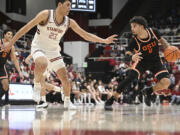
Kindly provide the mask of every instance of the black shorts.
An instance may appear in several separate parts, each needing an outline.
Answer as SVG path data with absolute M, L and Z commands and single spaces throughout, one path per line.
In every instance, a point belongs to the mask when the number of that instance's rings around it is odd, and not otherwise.
M 3 79 L 8 79 L 8 75 L 6 69 L 6 67 L 4 65 L 0 67 L 0 80 Z
M 160 62 L 162 61 L 157 61 L 146 63 L 139 61 L 141 62 L 137 62 L 133 64 L 132 69 L 136 71 L 137 73 L 138 71 L 138 77 L 139 79 L 141 75 L 147 70 L 151 71 L 153 74 L 156 79 L 157 77 L 157 80 L 161 80 L 163 78 L 169 78 L 169 73 L 165 66 Z

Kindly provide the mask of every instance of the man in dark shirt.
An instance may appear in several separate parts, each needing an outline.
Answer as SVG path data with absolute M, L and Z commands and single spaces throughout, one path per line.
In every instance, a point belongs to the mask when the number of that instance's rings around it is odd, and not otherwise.
M 151 95 L 154 91 L 155 93 L 163 89 L 168 89 L 168 88 L 170 84 L 169 74 L 167 70 L 163 65 L 161 61 L 161 59 L 159 55 L 159 42 L 163 47 L 164 49 L 168 47 L 169 45 L 166 40 L 162 37 L 160 35 L 158 31 L 158 30 L 150 28 L 147 27 L 147 22 L 144 17 L 140 16 L 134 16 L 130 21 L 131 28 L 133 35 L 131 39 L 130 40 L 126 54 L 132 56 L 132 59 L 134 63 L 131 68 L 129 74 L 126 79 L 120 82 L 118 89 L 110 99 L 106 101 L 105 105 L 105 109 L 108 110 L 112 110 L 112 105 L 117 96 L 134 80 L 139 79 L 142 74 L 147 70 L 151 71 L 157 79 L 158 81 L 155 86 L 152 87 L 145 90 L 145 101 L 146 105 L 150 106 L 151 104 Z

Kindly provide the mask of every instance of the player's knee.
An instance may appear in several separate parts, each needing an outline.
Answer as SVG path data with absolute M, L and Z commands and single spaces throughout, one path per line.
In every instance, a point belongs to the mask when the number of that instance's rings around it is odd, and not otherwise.
M 169 78 L 162 78 L 160 81 L 163 86 L 167 88 L 170 86 L 171 82 Z
M 42 69 L 47 68 L 48 64 L 47 62 L 42 62 L 41 64 L 41 68 L 44 68 Z
M 46 59 L 42 57 L 41 59 L 41 57 L 37 59 L 36 58 L 35 63 L 36 67 L 42 69 L 43 68 L 47 68 L 48 64 L 47 60 Z
M 49 63 L 45 62 L 42 61 L 40 62 L 35 63 L 36 67 L 37 68 L 42 71 L 43 70 L 45 70 L 47 68 L 48 64 Z
M 9 88 L 8 84 L 7 84 L 3 85 L 4 92 L 5 90 L 6 92 Z

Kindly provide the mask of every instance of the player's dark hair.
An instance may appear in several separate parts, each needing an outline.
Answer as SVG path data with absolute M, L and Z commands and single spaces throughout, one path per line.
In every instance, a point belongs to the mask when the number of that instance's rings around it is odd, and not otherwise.
M 72 1 L 70 0 L 56 0 L 56 4 L 57 6 L 59 2 L 63 3 L 67 1 Z
M 7 29 L 3 31 L 3 38 L 5 35 L 6 34 L 9 32 L 12 32 L 13 34 L 13 31 L 9 29 Z
M 144 28 L 147 28 L 148 26 L 147 20 L 143 17 L 141 16 L 135 16 L 131 19 L 130 19 L 129 23 L 131 24 L 132 23 L 136 23 L 144 26 Z

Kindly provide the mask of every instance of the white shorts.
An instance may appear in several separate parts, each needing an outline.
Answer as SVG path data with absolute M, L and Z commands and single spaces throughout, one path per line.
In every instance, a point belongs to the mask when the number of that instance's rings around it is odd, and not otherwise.
M 57 71 L 60 69 L 65 67 L 65 65 L 62 57 L 59 51 L 54 52 L 50 52 L 50 53 L 41 49 L 37 48 L 32 48 L 31 50 L 31 54 L 33 58 L 34 62 L 38 57 L 42 57 L 42 56 L 46 58 L 47 58 L 48 62 L 48 70 L 52 70 L 56 72 Z

